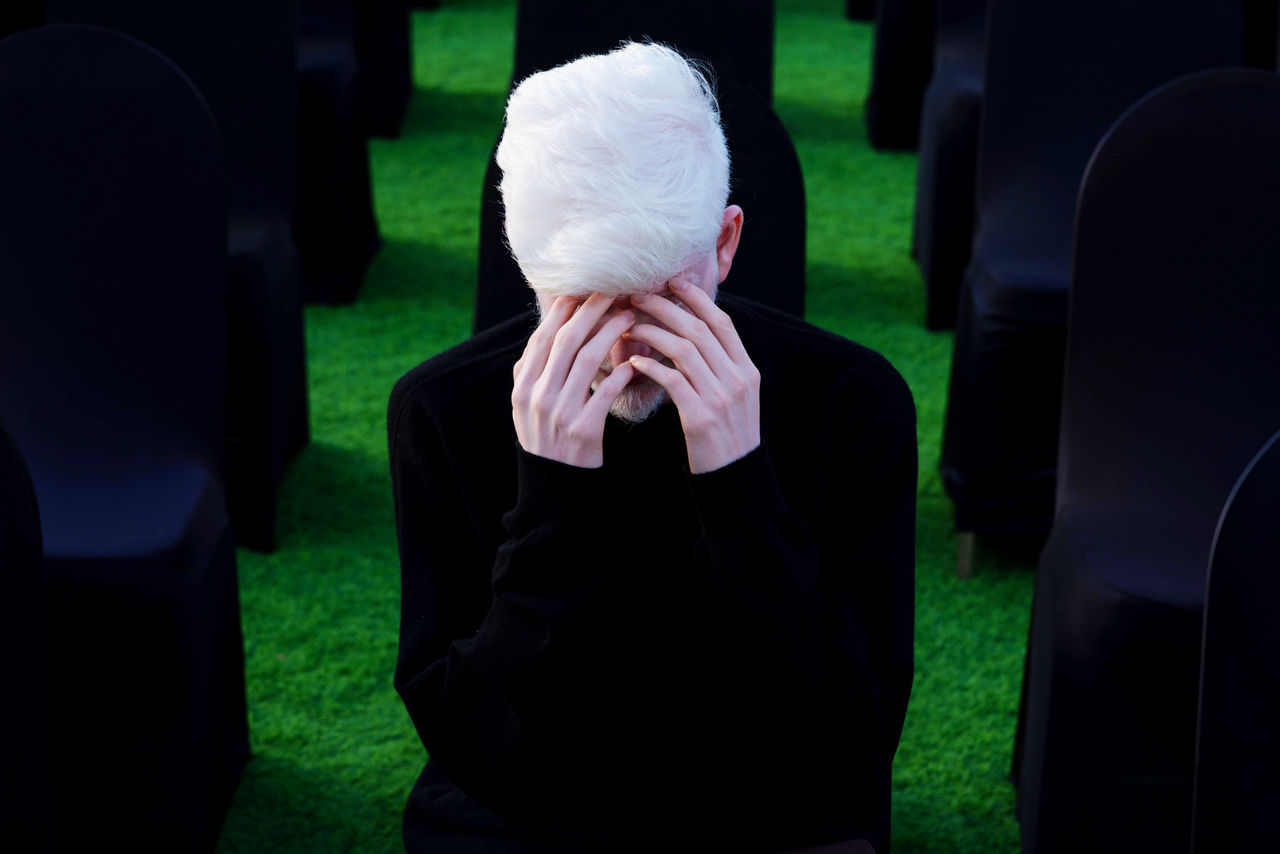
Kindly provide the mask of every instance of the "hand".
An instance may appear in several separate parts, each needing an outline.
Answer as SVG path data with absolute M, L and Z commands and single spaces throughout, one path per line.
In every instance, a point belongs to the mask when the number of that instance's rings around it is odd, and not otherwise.
M 520 444 L 528 453 L 576 466 L 595 469 L 603 464 L 603 429 L 610 406 L 634 375 L 632 367 L 624 362 L 603 379 L 592 394 L 591 385 L 612 345 L 636 321 L 634 312 L 627 309 L 600 323 L 613 304 L 612 298 L 594 293 L 584 301 L 577 297 L 561 297 L 556 299 L 515 364 L 512 398 L 513 421 Z
M 665 329 L 651 323 L 639 323 L 623 336 L 628 340 L 641 342 L 669 358 L 674 368 L 648 356 L 632 356 L 629 361 L 635 370 L 662 386 L 678 408 L 685 436 L 690 472 L 697 473 L 715 470 L 749 453 L 760 445 L 759 408 L 760 373 L 749 357 L 731 321 L 706 292 L 679 278 L 670 280 L 671 291 L 689 310 L 657 295 L 634 294 L 632 300 L 637 309 L 665 325 Z

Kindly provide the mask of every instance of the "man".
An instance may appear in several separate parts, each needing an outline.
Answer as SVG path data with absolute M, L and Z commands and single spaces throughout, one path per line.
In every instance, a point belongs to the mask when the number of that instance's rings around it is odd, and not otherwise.
M 402 570 L 402 624 L 396 684 L 430 756 L 406 807 L 404 834 L 408 851 L 716 850 L 773 851 L 862 838 L 887 851 L 890 771 L 911 685 L 916 444 L 911 394 L 888 362 L 864 348 L 770 309 L 718 295 L 743 231 L 743 211 L 727 204 L 729 164 L 713 94 L 699 71 L 666 46 L 629 44 L 528 78 L 512 93 L 499 152 L 508 242 L 535 294 L 539 314 L 513 319 L 427 361 L 402 378 L 391 395 L 388 426 Z

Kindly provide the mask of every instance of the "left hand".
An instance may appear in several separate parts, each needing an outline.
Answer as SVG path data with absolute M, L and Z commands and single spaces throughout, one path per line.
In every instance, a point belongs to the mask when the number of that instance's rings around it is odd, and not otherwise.
M 669 359 L 674 368 L 647 356 L 632 356 L 630 362 L 636 371 L 662 386 L 678 408 L 685 436 L 690 472 L 699 473 L 715 470 L 746 455 L 760 445 L 759 389 L 760 373 L 746 352 L 729 316 L 719 308 L 705 291 L 676 277 L 669 282 L 673 294 L 687 309 L 653 294 L 634 294 L 632 304 L 667 328 L 643 322 L 632 327 L 623 337 L 646 344 Z

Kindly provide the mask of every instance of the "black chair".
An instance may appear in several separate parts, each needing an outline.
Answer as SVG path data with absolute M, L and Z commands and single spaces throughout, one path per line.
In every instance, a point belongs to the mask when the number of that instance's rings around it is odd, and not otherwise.
M 935 0 L 876 0 L 874 38 L 869 88 L 865 103 L 864 115 L 869 143 L 878 150 L 914 150 L 918 145 L 923 98 L 932 74 L 935 31 Z
M 932 76 L 924 97 L 920 121 L 919 153 L 913 235 L 913 252 L 918 262 L 926 290 L 926 327 L 935 330 L 954 326 L 958 299 L 972 244 L 974 224 L 974 196 L 983 82 L 983 45 L 987 0 L 937 0 L 935 49 Z
M 29 466 L 43 525 L 55 817 L 59 851 L 96 850 L 110 840 L 136 851 L 210 851 L 248 755 L 247 720 L 234 543 L 223 490 L 226 390 L 226 185 L 222 154 L 211 113 L 188 77 L 150 46 L 112 31 L 73 25 L 29 29 L 0 43 L 0 259 L 5 285 L 0 315 L 0 409 Z
M 1052 520 L 1073 219 L 1080 180 L 1091 152 L 1113 121 L 1140 96 L 1179 75 L 1240 62 L 1242 39 L 1240 8 L 1210 0 L 1176 0 L 1158 6 L 1133 2 L 1051 0 L 1030 5 L 1019 0 L 989 0 L 974 243 L 958 313 L 941 461 L 944 484 L 954 503 L 956 526 L 962 532 L 1045 534 Z
M 851 20 L 868 21 L 874 20 L 875 14 L 875 0 L 845 0 L 845 16 Z
M 41 25 L 43 21 L 43 0 L 11 0 L 0 7 L 0 39 L 24 29 Z
M 6 713 L 8 722 L 0 756 L 0 851 L 34 854 L 54 851 L 54 841 L 49 693 L 42 536 L 35 494 L 24 459 L 0 417 L 0 539 L 0 568 L 4 573 L 5 595 L 0 598 L 0 647 L 8 694 Z
M 1280 397 L 1271 393 L 1280 359 L 1280 293 L 1274 287 L 1280 263 L 1280 159 L 1280 75 L 1239 69 L 1208 72 L 1178 80 L 1145 97 L 1120 119 L 1100 144 L 1083 179 L 1076 223 L 1056 513 L 1037 576 L 1017 767 L 1023 852 L 1083 851 L 1114 852 L 1186 850 L 1191 831 L 1192 777 L 1205 579 L 1214 527 L 1240 471 L 1280 423 Z
M 264 551 L 275 549 L 277 497 L 287 463 L 309 439 L 303 312 L 298 255 L 292 235 L 296 189 L 296 131 L 295 10 L 293 0 L 240 0 L 177 4 L 163 0 L 46 0 L 48 22 L 94 24 L 127 33 L 155 47 L 190 76 L 208 102 L 217 121 L 227 164 L 229 211 L 227 267 L 229 381 L 227 483 L 229 509 L 239 544 Z
M 1205 597 L 1194 789 L 1193 854 L 1266 850 L 1274 840 L 1274 805 L 1280 801 L 1280 785 L 1274 771 L 1280 759 L 1280 737 L 1275 726 L 1274 686 L 1280 676 L 1273 653 L 1280 643 L 1274 611 L 1280 596 L 1280 525 L 1280 434 L 1274 433 L 1240 475 L 1219 519 L 1210 554 Z
M 361 24 L 357 40 L 357 51 L 367 96 L 366 118 L 368 132 L 375 136 L 393 138 L 399 135 L 413 87 L 412 52 L 409 4 L 407 0 L 362 0 L 360 7 Z
M 1270 70 L 1280 70 L 1280 4 L 1275 0 L 1242 0 L 1245 26 L 1244 64 L 1249 67 Z
M 398 137 L 412 89 L 412 49 L 408 0 L 300 0 L 300 8 L 307 17 L 304 30 L 309 33 L 317 29 L 344 37 L 354 53 L 360 79 L 359 89 L 362 101 L 358 109 L 365 133 L 382 137 Z
M 368 85 L 360 65 L 361 5 L 353 0 L 302 0 L 299 7 L 297 57 L 298 111 L 298 183 L 296 237 L 301 258 L 304 299 L 310 303 L 344 304 L 355 301 L 368 267 L 381 244 L 373 200 L 368 150 L 369 106 Z
M 727 19 L 718 5 L 675 0 L 619 5 L 572 0 L 522 0 L 518 5 L 513 85 L 529 75 L 587 54 L 608 52 L 625 39 L 640 41 L 647 36 L 708 62 L 713 67 L 732 168 L 730 202 L 742 206 L 745 216 L 744 235 L 730 275 L 722 287 L 728 291 L 803 317 L 805 281 L 805 209 L 803 181 L 799 161 L 787 131 L 772 110 L 774 7 L 772 0 L 756 0 L 742 5 Z M 522 312 L 532 304 L 533 297 L 503 238 L 503 217 L 496 159 L 491 153 L 482 195 L 478 274 L 473 331 L 478 332 Z M 564 20 L 576 21 L 573 28 L 564 27 Z

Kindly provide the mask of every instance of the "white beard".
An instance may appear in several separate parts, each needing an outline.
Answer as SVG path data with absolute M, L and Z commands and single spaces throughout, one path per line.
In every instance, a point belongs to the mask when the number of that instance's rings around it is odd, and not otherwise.
M 624 421 L 634 424 L 641 423 L 655 414 L 668 400 L 666 390 L 649 379 L 623 389 L 610 407 L 610 414 Z

